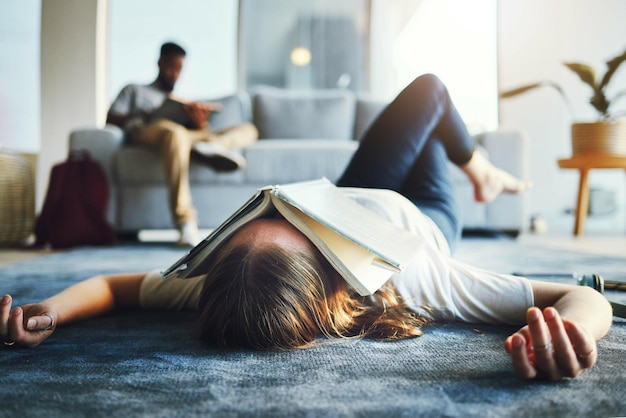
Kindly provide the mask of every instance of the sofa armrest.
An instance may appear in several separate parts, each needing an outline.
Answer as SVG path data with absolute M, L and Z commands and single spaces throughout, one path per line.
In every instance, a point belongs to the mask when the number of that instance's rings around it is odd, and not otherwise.
M 498 130 L 484 133 L 477 136 L 477 142 L 485 148 L 488 154 L 490 161 L 496 166 L 505 170 L 511 174 L 519 178 L 527 178 L 529 169 L 528 164 L 528 146 L 526 137 L 519 132 L 515 131 L 501 131 Z
M 88 151 L 94 159 L 98 161 L 102 166 L 110 182 L 113 180 L 112 173 L 112 158 L 115 152 L 122 146 L 124 138 L 124 131 L 115 125 L 107 125 L 103 128 L 82 129 L 71 131 L 69 139 L 69 146 L 70 150 L 84 149 Z
M 124 131 L 115 125 L 107 125 L 103 128 L 79 129 L 71 132 L 69 139 L 69 150 L 83 149 L 88 151 L 93 159 L 99 162 L 107 178 L 110 190 L 109 203 L 107 211 L 107 219 L 115 226 L 117 226 L 115 208 L 117 203 L 116 198 L 116 178 L 113 173 L 113 161 L 114 155 L 121 147 L 124 141 Z
M 529 173 L 529 148 L 526 137 L 522 133 L 515 131 L 494 131 L 478 135 L 477 140 L 486 150 L 490 161 L 496 166 L 521 179 L 528 179 Z M 529 193 L 524 193 L 517 195 L 511 195 L 505 194 L 501 195 L 493 202 L 486 207 L 487 213 L 487 227 L 507 231 L 518 232 L 525 229 L 528 218 L 528 209 Z

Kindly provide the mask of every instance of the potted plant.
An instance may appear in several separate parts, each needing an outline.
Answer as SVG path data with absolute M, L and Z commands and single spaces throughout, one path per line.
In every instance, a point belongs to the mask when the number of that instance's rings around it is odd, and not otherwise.
M 626 119 L 617 117 L 610 113 L 610 107 L 620 98 L 626 95 L 626 90 L 620 91 L 611 98 L 606 97 L 606 89 L 613 76 L 622 63 L 626 60 L 626 50 L 623 53 L 607 61 L 607 69 L 602 77 L 597 77 L 594 69 L 588 65 L 580 63 L 567 62 L 563 64 L 578 76 L 582 82 L 592 88 L 592 95 L 589 102 L 598 113 L 598 120 L 594 122 L 576 122 L 571 125 L 573 154 L 597 153 L 626 155 Z M 559 92 L 571 111 L 571 107 L 563 90 L 559 85 L 551 81 L 541 81 L 502 92 L 499 96 L 504 99 L 516 96 L 537 88 L 546 86 L 554 88 Z

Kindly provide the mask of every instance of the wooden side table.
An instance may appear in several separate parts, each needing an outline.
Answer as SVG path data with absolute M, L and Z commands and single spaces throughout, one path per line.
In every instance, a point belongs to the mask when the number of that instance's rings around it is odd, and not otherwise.
M 579 169 L 580 175 L 578 193 L 575 216 L 575 222 L 573 234 L 577 236 L 583 233 L 586 218 L 589 206 L 589 197 L 588 174 L 591 169 L 626 169 L 626 156 L 613 155 L 607 154 L 588 154 L 584 155 L 575 155 L 569 158 L 558 160 L 559 167 L 563 169 Z

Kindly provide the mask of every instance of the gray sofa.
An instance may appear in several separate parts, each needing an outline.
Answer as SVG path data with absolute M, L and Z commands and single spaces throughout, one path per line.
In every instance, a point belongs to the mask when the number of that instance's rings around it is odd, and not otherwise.
M 247 161 L 246 169 L 231 173 L 217 173 L 208 167 L 193 161 L 190 170 L 190 180 L 194 203 L 198 210 L 200 228 L 212 228 L 219 224 L 261 186 L 325 177 L 333 181 L 338 178 L 358 145 L 358 140 L 369 124 L 384 107 L 385 103 L 341 90 L 294 92 L 266 87 L 244 94 L 233 95 L 217 99 L 222 105 L 222 110 L 212 116 L 211 125 L 216 130 L 250 119 L 259 129 L 260 140 L 241 152 Z M 133 234 L 146 229 L 168 229 L 173 227 L 167 204 L 167 193 L 161 161 L 157 151 L 141 147 L 125 145 L 122 130 L 109 125 L 101 129 L 77 129 L 70 134 L 70 149 L 87 149 L 103 166 L 110 182 L 111 196 L 107 217 L 120 234 Z M 498 230 L 517 235 L 523 228 L 526 220 L 526 196 L 501 196 L 489 205 L 474 203 L 472 186 L 458 168 L 451 165 L 462 206 L 465 229 Z M 480 148 L 497 165 L 518 176 L 527 176 L 526 147 L 523 136 L 514 132 L 490 132 L 475 136 Z

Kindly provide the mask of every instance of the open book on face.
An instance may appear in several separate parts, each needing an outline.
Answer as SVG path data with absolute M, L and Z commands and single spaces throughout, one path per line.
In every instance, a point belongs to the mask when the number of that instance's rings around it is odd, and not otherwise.
M 258 218 L 273 217 L 279 214 L 307 237 L 351 287 L 363 296 L 375 293 L 394 273 L 403 270 L 421 244 L 420 238 L 388 222 L 360 205 L 342 193 L 341 189 L 325 179 L 262 188 L 203 241 L 163 273 L 164 277 L 188 278 L 206 273 L 213 252 L 244 224 Z

